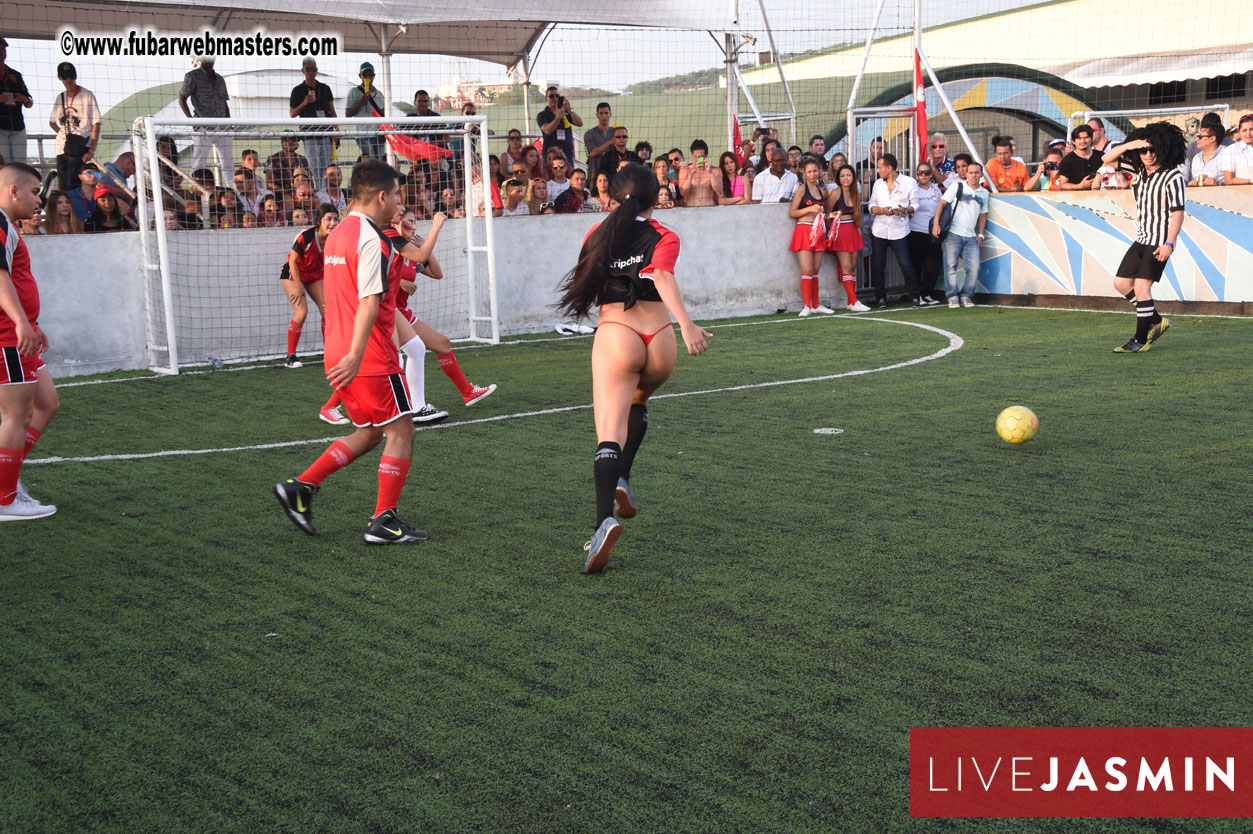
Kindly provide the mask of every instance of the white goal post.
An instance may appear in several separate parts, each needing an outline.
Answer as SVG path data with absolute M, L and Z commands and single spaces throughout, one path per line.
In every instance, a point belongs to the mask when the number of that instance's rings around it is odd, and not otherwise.
M 345 193 L 358 155 L 358 138 L 386 148 L 388 159 L 406 175 L 413 169 L 428 180 L 425 200 L 410 182 L 405 200 L 422 202 L 418 232 L 424 238 L 430 226 L 429 214 L 439 206 L 441 185 L 451 188 L 464 218 L 448 219 L 434 249 L 445 277 L 437 282 L 421 276 L 409 304 L 418 317 L 454 341 L 499 342 L 499 332 L 486 115 L 471 116 L 277 120 L 269 119 L 204 119 L 145 117 L 134 122 L 131 147 L 136 156 L 136 177 L 137 211 L 144 261 L 140 266 L 145 286 L 148 359 L 153 371 L 177 374 L 181 366 L 275 359 L 286 354 L 286 332 L 293 313 L 278 280 L 296 235 L 313 221 L 289 224 L 292 205 L 281 206 L 283 225 L 274 212 L 251 211 L 232 188 L 244 151 L 256 151 L 263 167 L 285 138 L 300 140 L 297 152 L 313 165 L 339 165 Z M 298 353 L 315 355 L 322 350 L 319 313 L 311 298 Z M 291 185 L 295 205 L 308 206 L 308 193 Z M 327 169 L 310 169 L 316 195 Z M 265 173 L 259 165 L 253 177 L 258 190 L 264 189 Z

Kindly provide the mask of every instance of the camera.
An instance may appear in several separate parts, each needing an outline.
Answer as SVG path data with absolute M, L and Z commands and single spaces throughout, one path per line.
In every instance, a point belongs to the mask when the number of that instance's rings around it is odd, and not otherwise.
M 558 95 L 557 100 L 557 104 L 558 108 L 565 108 L 565 101 L 564 96 Z
M 1050 162 L 1045 162 L 1045 171 L 1053 171 L 1058 170 L 1060 166 L 1056 163 Z

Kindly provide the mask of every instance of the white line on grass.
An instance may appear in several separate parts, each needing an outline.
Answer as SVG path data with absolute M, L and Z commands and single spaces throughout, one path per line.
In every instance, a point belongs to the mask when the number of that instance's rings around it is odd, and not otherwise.
M 62 389 L 85 386 L 155 380 L 172 380 L 181 377 L 254 370 L 273 369 L 287 370 L 282 365 L 272 361 L 259 364 L 249 364 L 218 368 L 207 368 L 196 370 L 181 370 L 179 374 L 151 374 L 140 376 L 76 381 L 56 384 L 58 389 Z M 517 338 L 502 341 L 495 345 L 486 343 L 460 344 L 455 346 L 456 351 L 513 346 L 526 346 L 551 342 L 570 342 L 591 338 L 593 334 L 574 335 L 539 338 Z M 751 326 L 766 324 L 807 323 L 795 316 L 784 319 L 774 319 L 752 322 L 741 322 L 707 325 L 705 329 Z M 809 319 L 809 324 L 827 319 Z M 866 314 L 846 314 L 858 317 Z
M 842 319 L 880 322 L 914 327 L 936 333 L 949 339 L 947 346 L 931 354 L 881 367 L 794 379 L 763 382 L 703 390 L 653 395 L 653 400 L 716 394 L 755 389 L 835 380 L 900 369 L 941 358 L 962 347 L 965 341 L 954 333 L 933 326 L 905 320 L 843 316 Z M 55 463 L 75 463 L 148 459 L 153 458 L 267 450 L 312 445 L 325 445 L 341 439 L 342 434 L 325 438 L 207 449 L 167 450 L 155 452 L 73 457 L 51 457 L 26 460 L 25 466 Z M 591 409 L 591 403 L 494 416 L 470 420 L 447 422 L 433 426 L 415 427 L 416 431 L 440 430 L 472 425 Z M 796 322 L 797 318 L 720 325 L 724 327 Z

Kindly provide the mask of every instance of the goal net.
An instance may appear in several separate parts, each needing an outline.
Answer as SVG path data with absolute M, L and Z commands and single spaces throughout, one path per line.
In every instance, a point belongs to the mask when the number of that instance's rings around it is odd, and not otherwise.
M 443 210 L 449 217 L 438 236 L 434 254 L 445 276 L 439 281 L 420 278 L 408 304 L 418 317 L 455 341 L 499 341 L 490 211 L 484 212 L 481 172 L 488 169 L 480 136 L 486 134 L 486 117 L 468 117 L 300 120 L 297 125 L 249 120 L 138 119 L 134 131 L 138 192 L 147 196 L 137 207 L 143 239 L 149 361 L 154 370 L 176 373 L 181 366 L 272 359 L 285 355 L 292 309 L 279 280 L 296 237 L 312 226 L 320 204 L 333 204 L 341 218 L 347 214 L 352 166 L 364 155 L 385 158 L 401 172 L 404 202 L 418 217 L 417 235 L 426 239 L 434 213 Z M 322 350 L 321 317 L 311 295 L 297 354 L 317 354 Z

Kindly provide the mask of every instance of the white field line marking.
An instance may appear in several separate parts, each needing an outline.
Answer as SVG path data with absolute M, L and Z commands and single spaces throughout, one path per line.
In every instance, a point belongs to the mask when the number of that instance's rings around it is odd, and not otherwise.
M 281 369 L 282 365 L 267 363 L 243 365 L 224 368 L 180 371 L 178 375 L 159 374 L 111 379 L 87 380 L 57 384 L 58 389 L 95 385 L 166 379 L 199 375 L 265 369 Z M 592 334 L 573 335 L 530 339 L 520 338 L 505 340 L 496 345 L 478 343 L 455 346 L 457 351 L 514 346 L 522 346 L 552 342 L 569 342 L 591 338 Z M 991 309 L 1108 314 L 1115 315 L 1134 315 L 1135 310 L 1072 308 L 985 304 L 980 306 Z M 707 330 L 768 324 L 797 324 L 828 320 L 833 317 L 816 318 L 806 320 L 794 317 L 758 321 L 705 325 Z M 840 315 L 834 318 L 851 318 L 874 317 L 882 320 L 885 313 L 916 312 L 926 313 L 932 310 L 939 312 L 940 308 L 925 308 L 919 311 L 908 308 L 900 308 L 893 310 L 881 311 L 859 314 L 849 313 Z M 1223 319 L 1250 321 L 1250 316 L 1215 314 L 1185 314 L 1172 314 L 1179 318 Z
M 267 369 L 288 370 L 280 364 L 268 362 L 262 364 L 252 364 L 194 370 L 184 370 L 177 374 L 155 374 L 109 379 L 84 380 L 57 384 L 57 389 L 63 389 L 84 386 L 155 380 L 175 380 L 181 377 Z M 455 345 L 455 351 L 514 346 L 526 346 L 551 342 L 571 342 L 592 338 L 593 334 L 572 335 L 529 339 L 519 338 L 505 340 L 496 345 L 481 343 Z M 777 324 L 812 323 L 832 319 L 828 317 L 804 319 L 794 317 L 748 322 L 737 322 L 709 325 L 705 329 L 753 326 L 765 324 Z M 857 317 L 870 314 L 846 314 L 834 318 Z M 310 362 L 307 366 L 317 365 L 321 362 Z M 904 312 L 898 309 L 890 312 Z
M 703 390 L 653 395 L 652 400 L 677 398 L 835 380 L 900 369 L 941 358 L 963 347 L 965 342 L 960 336 L 933 326 L 905 320 L 845 316 L 840 318 L 887 323 L 914 327 L 936 333 L 949 339 L 947 346 L 931 354 L 881 367 L 786 380 L 771 381 Z M 341 439 L 342 434 L 325 438 L 207 449 L 168 450 L 155 452 L 75 457 L 51 457 L 27 460 L 25 466 L 55 463 L 80 463 L 142 459 L 276 449 L 312 445 L 325 445 Z M 578 405 L 499 415 L 469 420 L 442 423 L 434 426 L 414 427 L 416 432 L 448 429 L 457 427 L 592 409 L 591 403 Z M 753 322 L 730 326 L 747 326 L 776 322 Z M 785 319 L 776 323 L 790 323 L 798 319 Z

